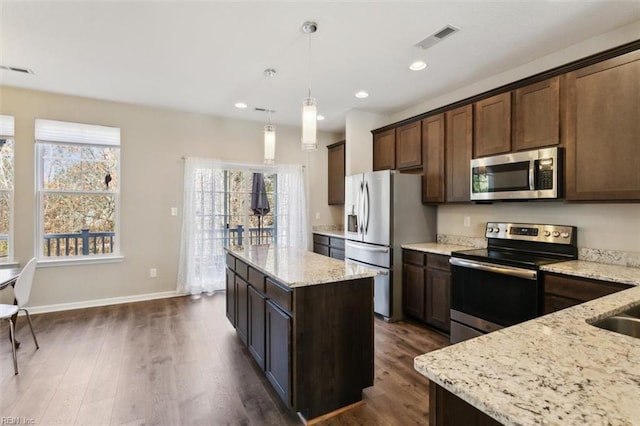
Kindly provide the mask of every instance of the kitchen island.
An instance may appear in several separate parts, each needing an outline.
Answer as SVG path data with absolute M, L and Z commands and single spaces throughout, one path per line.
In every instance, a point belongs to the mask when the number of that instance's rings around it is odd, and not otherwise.
M 459 424 L 461 417 L 465 422 L 481 424 L 532 425 L 640 425 L 640 339 L 597 328 L 592 323 L 640 303 L 640 268 L 621 268 L 624 282 L 636 285 L 636 287 L 572 307 L 439 350 L 415 357 L 414 368 L 430 379 L 430 424 Z M 588 268 L 589 275 L 606 268 L 602 266 Z M 574 261 L 569 266 L 570 270 L 580 270 L 580 264 Z
M 227 317 L 234 326 L 239 337 L 244 343 L 285 405 L 308 421 L 361 402 L 363 389 L 373 385 L 374 370 L 373 337 L 373 281 L 376 271 L 299 249 L 269 245 L 235 246 L 227 249 Z

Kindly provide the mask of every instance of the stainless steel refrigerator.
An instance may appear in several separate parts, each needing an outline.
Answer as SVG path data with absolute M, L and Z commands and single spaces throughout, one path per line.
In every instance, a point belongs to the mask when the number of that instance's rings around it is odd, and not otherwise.
M 374 312 L 391 321 L 402 319 L 402 244 L 436 241 L 436 207 L 423 205 L 421 201 L 421 175 L 403 174 L 395 171 L 385 170 L 349 176 L 345 178 L 345 261 L 376 269 L 382 273 L 375 278 L 374 301 Z

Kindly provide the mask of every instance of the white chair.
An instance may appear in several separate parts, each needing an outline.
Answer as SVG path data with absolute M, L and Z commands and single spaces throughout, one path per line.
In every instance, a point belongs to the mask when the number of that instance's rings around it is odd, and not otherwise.
M 17 376 L 18 373 L 15 340 L 15 334 L 14 323 L 11 317 L 21 310 L 25 312 L 37 350 L 39 346 L 33 328 L 29 312 L 23 307 L 29 300 L 34 275 L 37 262 L 37 258 L 32 258 L 24 267 L 14 285 L 14 296 L 16 300 L 16 304 L 11 305 L 7 304 L 0 304 L 0 319 L 8 319 L 10 326 L 10 333 L 13 355 L 14 367 L 14 371 Z

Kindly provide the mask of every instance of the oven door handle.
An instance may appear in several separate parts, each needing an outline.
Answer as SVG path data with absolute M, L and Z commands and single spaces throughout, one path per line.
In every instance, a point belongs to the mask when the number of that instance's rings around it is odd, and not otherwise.
M 449 261 L 451 265 L 479 270 L 483 271 L 512 276 L 529 280 L 537 280 L 537 271 L 509 266 L 492 264 L 483 262 L 463 260 L 458 258 L 451 257 Z

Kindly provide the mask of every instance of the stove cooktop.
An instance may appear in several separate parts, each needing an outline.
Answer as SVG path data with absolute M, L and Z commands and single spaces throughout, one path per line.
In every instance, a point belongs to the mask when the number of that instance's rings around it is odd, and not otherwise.
M 458 251 L 452 252 L 452 257 L 486 262 L 529 269 L 538 269 L 543 265 L 571 260 L 571 258 L 560 256 L 547 255 L 535 253 L 521 252 L 512 250 L 492 249 L 477 249 Z

